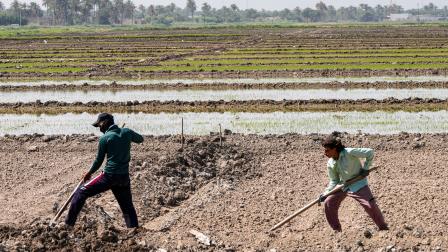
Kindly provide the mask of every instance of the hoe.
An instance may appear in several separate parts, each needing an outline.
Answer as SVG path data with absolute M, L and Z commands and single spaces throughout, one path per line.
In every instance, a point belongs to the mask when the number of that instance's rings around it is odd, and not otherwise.
M 298 210 L 274 226 L 268 231 L 273 231 L 287 223 L 292 219 L 298 215 L 304 212 L 308 209 L 314 205 L 319 203 L 319 198 L 317 198 L 317 199 L 311 202 L 302 208 Z M 345 187 L 358 181 L 365 178 L 367 176 L 357 176 L 347 181 L 343 184 L 337 185 L 334 189 L 323 195 L 325 197 L 336 193 L 340 191 Z M 374 171 L 374 170 L 378 169 L 378 166 L 374 167 L 373 167 L 368 171 Z

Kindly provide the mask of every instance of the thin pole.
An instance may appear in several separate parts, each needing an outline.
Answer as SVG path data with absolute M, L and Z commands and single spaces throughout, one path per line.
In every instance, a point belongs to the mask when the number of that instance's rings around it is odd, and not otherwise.
M 220 123 L 219 125 L 219 129 L 220 143 L 221 148 L 222 146 L 222 128 Z
M 184 146 L 184 120 L 182 116 L 181 123 L 181 138 L 182 150 Z
M 54 217 L 50 223 L 50 226 L 53 226 L 61 215 L 64 212 L 68 205 L 71 201 L 75 193 L 78 189 L 78 188 L 82 186 L 84 181 L 82 179 L 75 188 L 69 197 L 65 202 L 61 208 L 57 213 L 55 217 Z

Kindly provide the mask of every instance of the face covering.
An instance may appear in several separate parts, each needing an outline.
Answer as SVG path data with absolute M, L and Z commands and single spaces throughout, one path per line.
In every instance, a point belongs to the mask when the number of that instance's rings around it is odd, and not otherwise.
M 103 134 L 107 131 L 110 126 L 110 125 L 109 121 L 106 121 L 100 125 L 100 130 Z

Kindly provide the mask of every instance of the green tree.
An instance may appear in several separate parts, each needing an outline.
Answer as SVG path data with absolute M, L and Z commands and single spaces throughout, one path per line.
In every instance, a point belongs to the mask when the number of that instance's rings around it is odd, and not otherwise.
M 123 23 L 124 15 L 124 4 L 123 0 L 114 0 L 113 3 L 113 9 L 112 18 L 114 23 L 118 23 L 122 24 Z
M 112 17 L 111 16 L 113 12 L 113 4 L 108 0 L 99 0 L 98 3 L 98 13 L 97 11 L 98 19 L 98 24 L 106 25 L 111 24 Z
M 302 11 L 302 15 L 308 23 L 309 22 L 316 22 L 320 20 L 320 12 L 316 10 L 314 10 L 310 8 L 307 8 Z
M 43 16 L 43 11 L 39 5 L 35 2 L 31 2 L 29 5 L 29 14 L 31 18 L 38 18 Z
M 373 8 L 366 4 L 360 4 L 358 8 L 358 21 L 365 22 L 371 22 L 376 21 L 378 20 L 376 16 L 375 17 L 375 12 Z
M 132 24 L 134 24 L 134 15 L 136 7 L 132 1 L 131 0 L 127 0 L 124 5 L 124 17 L 132 20 Z
M 202 7 L 201 8 L 203 20 L 204 24 L 206 21 L 206 17 L 210 16 L 211 14 L 212 7 L 207 3 L 203 3 Z
M 303 21 L 302 18 L 302 10 L 298 7 L 297 7 L 293 9 L 292 14 L 294 18 L 294 20 L 299 22 Z
M 316 21 L 326 21 L 327 19 L 328 13 L 327 15 L 328 9 L 328 8 L 325 3 L 324 4 L 321 0 L 320 2 L 315 5 L 317 6 L 315 6 L 318 13 L 318 15 L 314 15 L 320 19 Z
M 377 17 L 379 21 L 383 21 L 387 16 L 387 10 L 384 6 L 380 5 L 376 5 L 378 6 L 375 6 L 375 12 Z
M 429 15 L 436 15 L 437 11 L 437 6 L 436 6 L 432 3 L 430 3 L 424 6 L 423 7 L 423 13 Z
M 5 9 L 5 8 L 4 4 L 0 1 L 0 11 L 4 11 Z
M 187 0 L 187 4 L 186 8 L 188 9 L 191 14 L 191 18 L 194 19 L 194 14 L 196 10 L 197 7 L 195 1 L 193 0 Z
M 95 13 L 92 14 L 92 12 L 94 8 L 94 2 L 91 0 L 81 0 L 80 5 L 80 12 L 79 14 L 80 22 L 85 24 L 89 23 L 91 18 L 93 19 L 92 15 Z
M 55 9 L 55 0 L 43 0 L 43 5 L 46 9 L 47 15 L 51 16 L 50 17 L 50 25 L 54 25 L 55 23 L 55 16 L 56 18 Z

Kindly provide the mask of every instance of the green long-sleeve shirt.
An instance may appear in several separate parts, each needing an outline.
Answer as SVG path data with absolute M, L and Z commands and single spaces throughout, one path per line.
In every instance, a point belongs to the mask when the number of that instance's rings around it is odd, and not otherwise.
M 89 171 L 92 174 L 99 169 L 104 160 L 107 154 L 107 161 L 104 170 L 105 173 L 114 174 L 128 174 L 129 172 L 130 151 L 131 147 L 131 142 L 138 143 L 143 143 L 143 137 L 139 134 L 130 129 L 126 128 L 120 128 L 116 125 L 112 125 L 105 133 L 99 140 L 98 152 L 96 158 L 91 167 Z
M 339 153 L 339 157 L 336 161 L 332 158 L 328 159 L 327 168 L 330 181 L 328 186 L 324 192 L 328 192 L 332 190 L 337 184 L 344 183 L 348 180 L 355 177 L 360 173 L 361 169 L 368 170 L 372 163 L 374 155 L 373 149 L 367 148 L 345 148 Z M 348 186 L 348 190 L 352 192 L 356 192 L 367 184 L 367 179 L 365 178 Z M 362 165 L 360 159 L 365 159 L 364 165 Z

